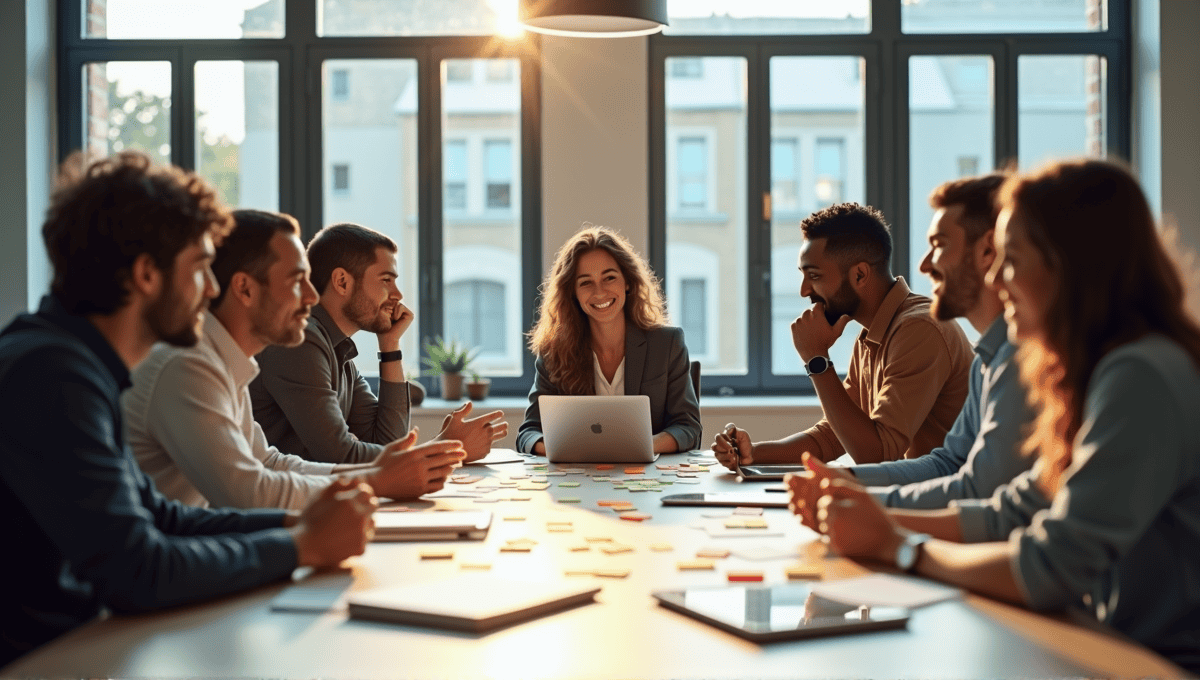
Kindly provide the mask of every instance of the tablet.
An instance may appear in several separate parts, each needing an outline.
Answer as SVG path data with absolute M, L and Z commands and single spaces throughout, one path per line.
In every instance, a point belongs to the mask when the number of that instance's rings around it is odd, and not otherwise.
M 762 643 L 821 636 L 847 634 L 905 627 L 909 617 L 909 610 L 896 607 L 875 607 L 847 605 L 813 594 L 807 584 L 789 584 L 766 587 L 713 586 L 653 591 L 652 595 L 663 607 L 676 611 L 753 642 Z
M 748 481 L 782 481 L 785 475 L 791 473 L 802 473 L 806 471 L 806 466 L 799 464 L 753 465 L 742 466 L 739 464 L 736 471 L 739 477 Z
M 482 510 L 463 510 L 428 512 L 389 512 L 385 510 L 374 513 L 375 528 L 374 541 L 379 542 L 404 541 L 471 540 L 481 540 L 486 537 L 492 520 L 492 512 Z
M 691 493 L 667 495 L 661 498 L 662 505 L 669 506 L 700 506 L 784 508 L 788 508 L 788 495 L 783 493 L 737 492 L 709 492 L 707 493 Z

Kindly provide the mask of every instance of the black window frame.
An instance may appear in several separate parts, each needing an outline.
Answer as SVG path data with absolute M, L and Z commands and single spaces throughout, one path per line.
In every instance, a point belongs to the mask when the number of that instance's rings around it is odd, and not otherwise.
M 1074 33 L 902 33 L 899 0 L 872 0 L 869 33 L 802 35 L 655 35 L 649 39 L 649 253 L 651 265 L 665 281 L 667 276 L 668 183 L 675 179 L 666 176 L 667 115 L 665 99 L 668 59 L 674 57 L 743 57 L 747 64 L 747 157 L 745 182 L 747 233 L 747 372 L 743 375 L 705 375 L 703 394 L 790 395 L 816 394 L 807 375 L 771 373 L 771 221 L 764 218 L 762 195 L 770 196 L 770 58 L 780 56 L 857 56 L 865 59 L 865 201 L 882 210 L 893 227 L 893 272 L 908 279 L 921 274 L 911 271 L 910 232 L 926 225 L 910 225 L 909 151 L 909 58 L 913 56 L 990 55 L 993 59 L 995 158 L 1001 164 L 1017 157 L 1017 59 L 1023 55 L 1098 55 L 1107 59 L 1106 140 L 1108 156 L 1129 160 L 1131 152 L 1132 80 L 1132 50 L 1131 0 L 1107 0 L 1106 30 Z
M 419 291 L 404 291 L 408 300 L 417 300 L 417 327 L 408 330 L 422 340 L 443 334 L 443 209 L 441 104 L 441 61 L 448 59 L 514 58 L 520 61 L 521 118 L 520 123 L 520 195 L 511 196 L 515 206 L 520 200 L 521 320 L 524 329 L 532 325 L 541 273 L 542 250 L 541 169 L 541 98 L 540 37 L 530 33 L 522 41 L 499 41 L 489 36 L 415 36 L 321 37 L 317 31 L 317 0 L 285 0 L 284 37 L 231 39 L 113 39 L 83 36 L 84 0 L 57 0 L 57 34 L 60 161 L 84 145 L 83 65 L 90 62 L 125 61 L 169 61 L 173 67 L 170 124 L 171 163 L 187 169 L 195 169 L 194 64 L 199 61 L 273 61 L 278 64 L 279 152 L 279 210 L 299 219 L 305 242 L 323 225 L 323 184 L 326 171 L 322 140 L 322 64 L 331 59 L 414 59 L 418 70 L 418 243 Z M 494 396 L 525 395 L 533 375 L 533 358 L 521 335 L 508 340 L 522 343 L 520 377 L 491 377 Z M 439 390 L 438 382 L 425 375 L 419 379 L 433 395 Z M 410 371 L 422 370 L 418 357 L 412 357 L 406 367 Z

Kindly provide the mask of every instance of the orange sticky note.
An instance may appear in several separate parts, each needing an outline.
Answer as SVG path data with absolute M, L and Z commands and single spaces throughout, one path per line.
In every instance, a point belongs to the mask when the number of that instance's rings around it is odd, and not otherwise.
M 764 580 L 763 572 L 759 571 L 731 571 L 727 573 L 727 580 L 731 582 L 760 582 Z

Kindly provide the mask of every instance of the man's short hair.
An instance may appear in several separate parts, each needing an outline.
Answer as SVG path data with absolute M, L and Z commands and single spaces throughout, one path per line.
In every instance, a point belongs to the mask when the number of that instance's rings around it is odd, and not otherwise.
M 875 208 L 850 202 L 832 205 L 813 213 L 801 222 L 801 230 L 806 240 L 826 239 L 825 253 L 837 259 L 843 272 L 856 263 L 865 262 L 881 273 L 890 273 L 890 260 L 893 248 L 890 228 L 881 212 Z
M 299 224 L 292 216 L 281 213 L 244 209 L 232 212 L 236 226 L 217 249 L 212 268 L 220 290 L 210 303 L 212 308 L 219 307 L 235 273 L 244 272 L 260 283 L 266 283 L 268 270 L 275 260 L 275 255 L 270 246 L 272 240 L 277 233 L 300 236 Z
M 339 223 L 325 227 L 314 236 L 307 248 L 309 262 L 312 269 L 311 280 L 318 293 L 323 294 L 331 279 L 333 271 L 341 266 L 357 281 L 361 279 L 367 267 L 376 261 L 378 248 L 384 248 L 394 254 L 398 252 L 397 244 L 386 235 L 354 223 Z
M 1009 175 L 997 172 L 975 177 L 965 178 L 944 183 L 933 190 L 929 198 L 930 207 L 938 209 L 962 205 L 963 209 L 962 226 L 966 235 L 968 245 L 973 244 L 982 236 L 994 227 L 997 214 L 996 201 L 999 189 Z
M 206 233 L 218 243 L 234 224 L 231 216 L 214 191 L 199 175 L 171 166 L 155 166 L 146 155 L 128 150 L 85 167 L 85 156 L 77 152 L 64 161 L 42 231 L 43 240 L 54 269 L 51 291 L 71 314 L 114 314 L 127 303 L 129 291 L 127 286 L 135 259 L 146 253 L 157 268 L 169 275 L 173 271 L 176 256 L 188 245 L 199 242 Z

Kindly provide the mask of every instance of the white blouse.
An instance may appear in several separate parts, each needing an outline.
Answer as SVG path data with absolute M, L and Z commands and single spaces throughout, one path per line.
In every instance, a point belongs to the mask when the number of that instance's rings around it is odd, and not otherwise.
M 625 363 L 624 357 L 615 372 L 611 383 L 607 380 L 602 370 L 598 356 L 593 352 L 594 364 L 595 386 L 595 394 L 598 396 L 622 396 L 626 393 L 624 389 Z

